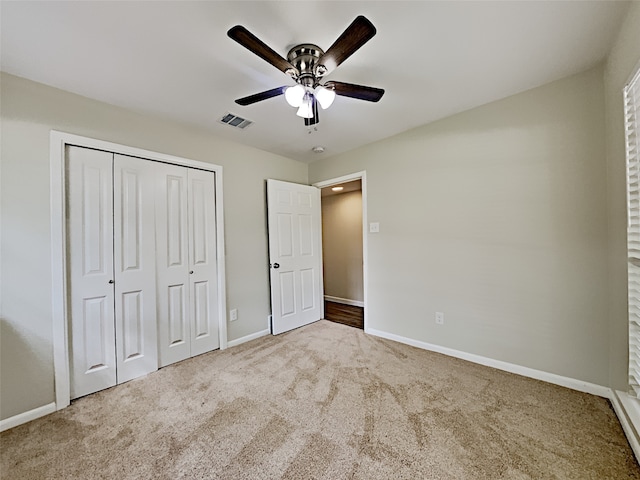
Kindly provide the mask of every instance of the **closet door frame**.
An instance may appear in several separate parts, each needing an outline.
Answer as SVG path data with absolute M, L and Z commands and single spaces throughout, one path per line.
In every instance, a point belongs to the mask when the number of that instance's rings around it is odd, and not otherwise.
M 65 202 L 66 197 L 65 184 L 66 179 L 65 152 L 67 146 L 76 146 L 105 151 L 160 162 L 208 171 L 215 172 L 215 191 L 217 279 L 218 319 L 218 329 L 221 351 L 227 348 L 225 264 L 223 201 L 223 171 L 222 166 L 127 146 L 53 130 L 50 134 L 51 212 L 52 295 L 54 372 L 54 382 L 57 411 L 70 405 L 70 378 L 68 332 L 68 321 L 70 313 L 70 306 L 67 299 L 68 287 L 67 248 Z

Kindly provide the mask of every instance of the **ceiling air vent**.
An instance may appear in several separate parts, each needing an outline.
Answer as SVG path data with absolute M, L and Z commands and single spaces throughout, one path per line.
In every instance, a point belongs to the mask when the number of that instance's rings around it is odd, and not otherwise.
M 254 122 L 235 115 L 231 113 L 226 113 L 219 121 L 224 124 L 237 128 L 244 129 L 252 124 Z

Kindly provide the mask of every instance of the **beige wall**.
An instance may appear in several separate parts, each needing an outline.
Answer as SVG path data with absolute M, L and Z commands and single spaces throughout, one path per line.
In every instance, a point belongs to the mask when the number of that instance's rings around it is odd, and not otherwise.
M 239 320 L 228 324 L 230 340 L 267 329 L 267 317 L 270 312 L 265 204 L 265 178 L 307 183 L 307 165 L 292 160 L 222 140 L 205 131 L 178 124 L 154 119 L 2 73 L 1 80 L 1 236 L 1 256 L 0 287 L 1 299 L 0 418 L 4 419 L 54 401 L 52 338 L 50 216 L 49 131 L 53 129 L 131 146 L 212 163 L 223 165 L 228 308 L 238 308 Z
M 609 301 L 610 365 L 610 383 L 613 388 L 626 391 L 628 384 L 627 374 L 628 348 L 626 235 L 626 190 L 625 149 L 622 90 L 635 67 L 640 64 L 640 1 L 633 2 L 605 66 L 606 132 L 607 145 L 606 150 L 607 163 L 609 238 Z
M 367 170 L 368 222 L 380 222 L 380 233 L 368 235 L 369 327 L 413 339 L 602 385 L 608 385 L 607 259 L 606 174 L 605 164 L 603 70 L 597 68 L 398 135 L 310 166 L 309 175 L 312 183 L 363 170 Z M 434 321 L 435 311 L 445 312 L 445 324 L 439 327 Z
M 362 196 L 362 191 L 353 191 L 335 195 L 322 197 L 322 231 L 323 255 L 324 294 L 335 297 L 362 302 L 364 298 L 363 291 Z

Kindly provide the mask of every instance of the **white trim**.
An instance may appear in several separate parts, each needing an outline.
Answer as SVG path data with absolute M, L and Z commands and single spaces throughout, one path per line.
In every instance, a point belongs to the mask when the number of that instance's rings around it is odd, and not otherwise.
M 56 403 L 53 402 L 48 404 L 22 413 L 0 421 L 0 432 L 7 430 L 28 422 L 52 413 L 56 412 Z
M 490 367 L 557 385 L 606 398 L 610 398 L 610 389 L 607 387 L 583 381 L 514 364 L 440 346 L 373 329 L 368 329 L 366 333 L 423 349 L 447 355 Z
M 621 391 L 611 390 L 610 400 L 614 410 L 620 422 L 629 443 L 635 455 L 636 459 L 640 461 L 640 405 L 638 400 Z
M 54 367 L 55 407 L 59 410 L 70 404 L 69 356 L 68 348 L 66 290 L 66 236 L 64 211 L 65 199 L 65 149 L 67 145 L 72 145 L 106 151 L 161 162 L 215 172 L 216 182 L 216 215 L 218 282 L 218 307 L 220 350 L 228 348 L 227 338 L 224 227 L 223 186 L 223 170 L 222 166 L 113 143 L 52 130 L 50 134 L 51 216 L 52 289 Z
M 319 247 L 319 294 L 318 298 L 320 305 L 320 316 L 317 320 L 324 319 L 325 315 L 324 307 L 325 307 L 324 301 L 320 301 L 324 295 L 324 267 L 323 269 L 324 262 L 323 258 L 324 252 L 322 247 L 323 243 L 322 224 L 322 213 L 321 194 L 321 190 L 316 187 L 317 191 L 318 207 L 317 216 L 318 214 L 318 227 L 316 233 L 316 243 Z M 270 327 L 273 332 L 273 323 L 272 321 Z
M 227 344 L 228 348 L 234 347 L 239 345 L 256 339 L 270 334 L 270 329 L 266 329 L 240 338 L 235 340 L 228 341 Z
M 324 300 L 327 301 L 353 306 L 362 307 L 364 307 L 364 302 L 362 301 L 347 299 L 328 295 L 324 295 Z
M 361 171 L 314 183 L 313 186 L 321 188 L 360 179 L 361 181 L 362 203 L 362 217 L 363 239 L 363 300 L 362 305 L 364 308 L 364 329 L 366 333 L 367 331 L 369 310 L 368 306 L 368 231 L 367 227 L 368 223 L 367 204 L 367 188 L 366 171 Z
M 50 139 L 50 167 L 51 199 L 50 206 L 51 228 L 52 295 L 52 338 L 53 346 L 55 405 L 58 410 L 64 408 L 70 404 L 70 379 L 68 349 L 67 301 L 66 288 L 66 242 L 64 208 L 66 195 L 65 190 L 64 162 L 65 154 L 65 142 L 60 133 L 52 131 Z
M 216 220 L 217 270 L 218 268 L 217 283 L 217 291 L 219 303 L 218 308 L 219 328 L 219 349 L 224 350 L 228 347 L 227 334 L 227 320 L 226 289 L 225 244 L 224 225 L 223 184 L 222 168 L 220 165 L 219 170 L 215 170 L 215 180 Z
M 623 88 L 627 88 L 634 78 L 640 71 L 640 59 L 634 66 L 631 71 L 625 83 Z

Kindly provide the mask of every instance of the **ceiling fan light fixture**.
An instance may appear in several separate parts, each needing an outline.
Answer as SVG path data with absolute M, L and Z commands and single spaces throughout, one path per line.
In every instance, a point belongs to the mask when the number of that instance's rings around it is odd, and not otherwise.
M 329 108 L 335 99 L 336 94 L 334 90 L 320 85 L 315 88 L 314 94 L 316 99 L 322 108 L 325 109 Z
M 306 92 L 304 87 L 302 85 L 298 84 L 294 86 L 287 87 L 285 91 L 285 98 L 288 104 L 293 107 L 299 107 L 302 105 L 304 97 Z
M 303 118 L 314 118 L 314 113 L 313 108 L 314 98 L 312 94 L 308 92 L 306 92 L 303 99 L 301 104 L 297 112 L 297 115 Z

